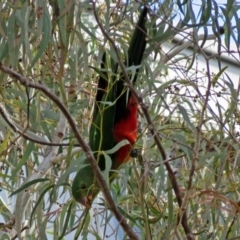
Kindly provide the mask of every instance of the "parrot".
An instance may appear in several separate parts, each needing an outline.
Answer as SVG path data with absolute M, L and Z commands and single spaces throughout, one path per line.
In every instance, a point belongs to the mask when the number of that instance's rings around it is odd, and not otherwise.
M 92 120 L 89 133 L 89 145 L 94 154 L 99 167 L 102 172 L 106 171 L 107 165 L 109 169 L 109 182 L 112 182 L 116 176 L 116 170 L 124 163 L 130 160 L 133 147 L 137 139 L 138 127 L 138 102 L 136 98 L 132 93 L 125 85 L 125 80 L 123 74 L 118 75 L 118 64 L 114 60 L 107 57 L 105 52 L 102 57 L 101 66 L 98 82 L 96 97 Z M 94 199 L 100 191 L 100 189 L 95 178 L 91 167 L 86 159 L 85 166 L 78 171 L 72 183 L 72 195 L 74 199 L 85 207 L 90 208 Z M 142 10 L 130 42 L 126 58 L 124 63 L 126 67 L 137 66 L 141 64 L 146 45 L 146 21 L 148 9 L 146 5 Z M 133 84 L 136 82 L 137 74 L 133 76 L 129 73 L 129 77 Z M 116 150 L 107 155 L 106 151 L 113 149 L 117 144 L 123 142 L 123 143 L 116 147 Z M 105 71 L 110 64 L 113 74 L 110 75 Z M 136 74 L 139 70 L 139 66 L 136 70 Z M 127 139 L 127 143 L 122 141 Z M 110 167 L 109 164 L 109 156 L 110 158 Z M 108 158 L 108 164 L 106 163 Z

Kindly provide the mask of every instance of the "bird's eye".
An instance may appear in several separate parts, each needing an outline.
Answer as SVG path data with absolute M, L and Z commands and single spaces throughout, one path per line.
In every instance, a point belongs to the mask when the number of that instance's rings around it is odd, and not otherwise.
M 82 184 L 81 187 L 81 189 L 86 189 L 88 187 L 84 184 Z

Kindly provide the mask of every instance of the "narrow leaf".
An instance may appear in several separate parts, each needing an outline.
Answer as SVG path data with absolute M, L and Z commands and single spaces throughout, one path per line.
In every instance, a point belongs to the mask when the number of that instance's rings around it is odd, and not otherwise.
M 219 78 L 222 74 L 228 67 L 229 66 L 226 66 L 220 70 L 214 77 L 212 80 L 212 82 L 213 88 L 217 82 Z
M 0 145 L 0 156 L 7 148 L 10 137 L 10 131 L 7 129 L 6 135 L 4 140 Z
M 178 103 L 178 107 L 179 111 L 183 117 L 184 119 L 190 127 L 195 133 L 196 129 L 192 123 L 185 108 L 183 107 L 179 104 Z
M 29 182 L 28 182 L 22 186 L 12 193 L 11 193 L 9 197 L 11 197 L 16 194 L 22 191 L 27 188 L 28 188 L 32 185 L 40 182 L 48 181 L 50 179 L 46 179 L 47 178 L 43 179 L 36 179 Z
M 62 232 L 59 238 L 60 239 L 62 239 L 64 236 L 66 231 L 69 224 L 70 214 L 71 216 L 71 211 L 73 203 L 73 201 L 72 201 L 69 206 L 67 211 L 67 215 L 65 221 Z
M 50 41 L 51 33 L 51 25 L 50 18 L 48 12 L 44 12 L 43 17 L 43 29 L 42 40 L 40 44 L 39 49 L 34 59 L 33 60 L 31 65 L 30 67 L 31 69 L 34 65 L 42 55 L 46 48 L 49 41 Z
M 28 159 L 33 150 L 34 146 L 34 143 L 33 142 L 29 142 L 29 143 L 26 149 L 25 150 L 21 160 L 14 170 L 13 171 L 12 176 L 16 176 L 18 172 L 26 162 Z
M 46 187 L 43 191 L 39 197 L 32 210 L 30 218 L 30 227 L 32 224 L 32 219 L 37 208 L 44 196 L 46 192 L 50 190 L 50 189 L 54 187 L 54 184 L 51 185 Z

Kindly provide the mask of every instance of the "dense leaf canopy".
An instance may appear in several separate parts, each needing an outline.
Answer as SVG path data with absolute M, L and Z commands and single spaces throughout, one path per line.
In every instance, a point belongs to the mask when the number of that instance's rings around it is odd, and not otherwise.
M 0 85 L 0 154 L 1 158 L 0 185 L 0 235 L 6 239 L 146 239 L 240 239 L 239 211 L 240 161 L 239 129 L 240 115 L 238 106 L 240 86 L 239 71 L 240 56 L 239 47 L 240 38 L 239 5 L 232 0 L 223 5 L 218 1 L 170 1 L 118 1 L 30 0 L 4 1 L 0 2 Z M 134 88 L 127 83 L 132 92 L 138 96 L 139 106 L 139 136 L 135 147 L 138 153 L 130 162 L 119 169 L 118 177 L 110 186 L 106 174 L 101 175 L 98 168 L 94 171 L 104 194 L 99 196 L 90 210 L 73 201 L 71 190 L 72 181 L 76 171 L 83 167 L 86 159 L 94 166 L 94 157 L 87 144 L 102 56 L 104 51 L 119 65 L 122 72 L 133 77 L 137 68 L 142 67 Z M 124 62 L 130 39 L 143 4 L 149 8 L 147 24 L 147 45 L 142 65 L 125 67 Z M 110 75 L 113 69 L 106 69 Z

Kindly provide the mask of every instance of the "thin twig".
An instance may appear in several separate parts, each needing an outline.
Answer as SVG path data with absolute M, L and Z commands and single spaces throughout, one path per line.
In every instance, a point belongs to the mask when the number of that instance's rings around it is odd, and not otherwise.
M 0 101 L 0 114 L 7 123 L 12 130 L 17 133 L 21 136 L 25 138 L 25 139 L 35 143 L 47 146 L 68 146 L 71 144 L 67 143 L 54 143 L 46 141 L 45 139 L 35 134 L 13 122 L 9 114 L 6 109 Z M 79 146 L 79 144 L 75 144 L 72 146 Z
M 28 226 L 24 226 L 21 230 L 22 233 L 25 229 L 26 230 L 30 228 Z M 13 240 L 18 238 L 17 234 L 12 238 L 10 239 Z

